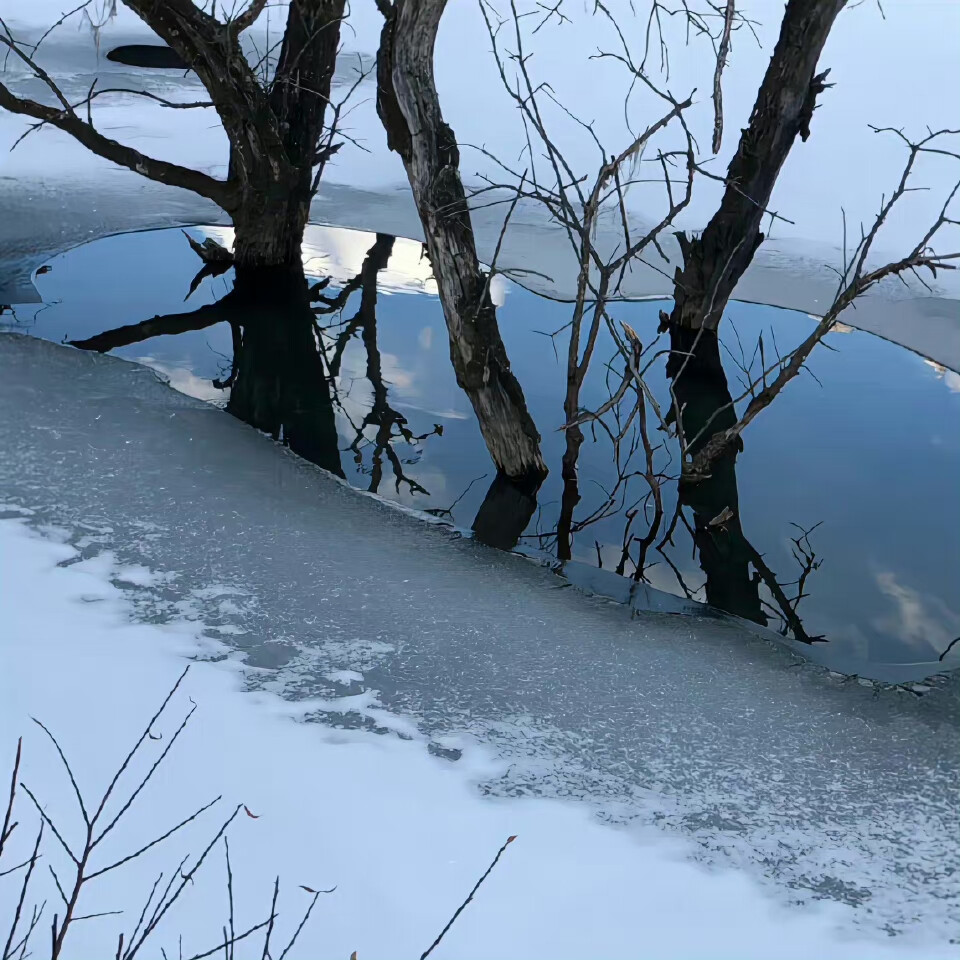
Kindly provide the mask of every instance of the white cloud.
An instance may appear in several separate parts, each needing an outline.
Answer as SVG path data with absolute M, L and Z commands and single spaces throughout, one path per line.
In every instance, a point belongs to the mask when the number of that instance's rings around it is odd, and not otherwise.
M 892 571 L 876 573 L 875 578 L 882 593 L 892 600 L 895 607 L 893 612 L 875 619 L 874 626 L 894 635 L 899 639 L 927 653 L 931 648 L 938 656 L 960 632 L 960 614 L 948 607 L 940 598 L 920 592 L 902 583 Z

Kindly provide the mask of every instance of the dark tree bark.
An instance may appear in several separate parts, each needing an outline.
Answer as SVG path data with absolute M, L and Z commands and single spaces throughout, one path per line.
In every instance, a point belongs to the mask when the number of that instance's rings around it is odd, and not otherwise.
M 225 181 L 173 164 L 156 160 L 104 136 L 61 95 L 53 80 L 44 74 L 20 45 L 2 41 L 44 80 L 60 102 L 54 107 L 16 96 L 0 83 L 0 107 L 59 128 L 102 157 L 160 182 L 184 188 L 213 200 L 232 217 L 236 230 L 234 255 L 237 263 L 249 267 L 297 266 L 313 188 L 313 167 L 317 165 L 346 0 L 292 0 L 275 74 L 265 85 L 241 51 L 240 34 L 258 18 L 267 0 L 253 0 L 236 18 L 223 22 L 196 6 L 193 0 L 123 0 L 203 82 L 230 142 L 229 176 Z
M 459 153 L 454 133 L 443 120 L 433 75 L 433 53 L 437 30 L 447 0 L 397 0 L 392 6 L 383 0 L 379 4 L 386 17 L 378 55 L 378 112 L 387 134 L 389 147 L 401 155 L 425 233 L 427 250 L 438 286 L 449 335 L 451 357 L 459 384 L 471 401 L 493 462 L 510 480 L 525 481 L 547 475 L 539 447 L 540 436 L 529 413 L 521 387 L 511 370 L 489 291 L 489 278 L 480 267 L 469 210 L 459 170 Z
M 332 398 L 323 359 L 314 332 L 314 319 L 306 279 L 285 269 L 254 270 L 239 269 L 232 294 L 246 319 L 238 325 L 243 333 L 234 358 L 233 379 L 227 412 L 288 445 L 293 452 L 335 474 L 343 477 Z
M 778 175 L 797 137 L 807 140 L 817 96 L 826 88 L 826 72 L 816 74 L 817 64 L 825 42 L 845 0 L 788 0 L 778 39 L 749 120 L 727 172 L 726 186 L 720 206 L 699 238 L 678 233 L 683 262 L 675 276 L 675 304 L 668 324 L 695 329 L 716 330 L 732 292 L 765 237 L 760 229 Z

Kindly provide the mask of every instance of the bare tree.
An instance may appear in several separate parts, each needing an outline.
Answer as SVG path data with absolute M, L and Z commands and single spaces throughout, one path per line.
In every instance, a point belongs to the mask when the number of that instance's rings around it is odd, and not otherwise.
M 65 776 L 64 793 L 73 795 L 82 829 L 71 831 L 51 818 L 41 797 L 20 779 L 23 739 L 18 739 L 0 831 L 0 878 L 20 879 L 0 955 L 0 960 L 22 960 L 34 954 L 40 921 L 52 916 L 48 941 L 51 960 L 65 956 L 76 939 L 76 928 L 81 921 L 121 916 L 124 911 L 113 909 L 82 912 L 81 900 L 87 904 L 98 879 L 174 843 L 223 800 L 218 796 L 140 847 L 135 840 L 109 854 L 100 844 L 117 829 L 112 841 L 128 823 L 127 816 L 148 792 L 168 756 L 198 708 L 194 701 L 178 724 L 160 732 L 170 720 L 168 708 L 190 670 L 186 667 L 98 797 L 86 796 L 78 784 L 74 769 L 53 732 L 39 720 L 33 720 L 54 747 Z M 228 837 L 229 829 L 240 813 L 258 819 L 242 802 L 222 814 L 217 828 L 199 850 L 189 850 L 181 860 L 159 873 L 146 894 L 142 909 L 132 927 L 125 919 L 116 940 L 115 960 L 134 960 L 157 947 L 162 958 L 169 956 L 161 944 L 163 925 L 189 897 L 196 879 L 222 840 L 225 857 L 227 918 L 213 947 L 187 955 L 181 936 L 176 954 L 183 960 L 199 960 L 214 956 L 235 960 L 237 943 L 259 941 L 255 954 L 263 958 L 296 956 L 294 951 L 320 897 L 336 891 L 299 885 L 309 896 L 285 944 L 276 942 L 280 932 L 280 877 L 274 879 L 267 917 L 246 927 L 236 915 L 235 881 Z M 6 860 L 15 832 L 22 822 L 17 808 L 25 794 L 39 821 L 35 840 L 27 845 L 28 857 L 12 865 Z M 516 836 L 512 835 L 500 846 L 494 858 L 421 958 L 428 958 L 474 898 Z M 35 899 L 39 860 L 44 859 L 59 900 L 53 905 Z M 57 843 L 52 848 L 42 842 L 51 834 Z M 58 871 L 61 850 L 68 865 Z
M 752 111 L 726 175 L 722 202 L 699 237 L 678 233 L 683 262 L 674 279 L 674 305 L 668 325 L 684 330 L 716 329 L 730 296 L 764 238 L 760 229 L 775 184 L 783 164 L 798 136 L 804 141 L 810 136 L 810 125 L 818 95 L 826 89 L 828 71 L 816 73 L 819 57 L 832 27 L 846 0 L 788 0 L 778 39 Z
M 742 532 L 734 468 L 745 428 L 801 370 L 813 350 L 861 295 L 885 279 L 923 270 L 952 269 L 953 254 L 939 255 L 930 246 L 943 227 L 957 224 L 949 210 L 960 185 L 951 191 L 929 228 L 905 257 L 878 267 L 869 265 L 875 240 L 894 206 L 915 188 L 911 179 L 917 159 L 927 153 L 957 158 L 947 141 L 956 131 L 931 131 L 918 142 L 895 130 L 909 151 L 901 180 L 852 251 L 846 249 L 835 300 L 799 347 L 771 362 L 760 342 L 761 373 L 749 371 L 743 394 L 732 397 L 722 365 L 717 330 L 724 309 L 763 238 L 761 227 L 776 180 L 792 144 L 810 135 L 810 121 L 827 74 L 817 71 L 819 56 L 842 2 L 788 0 L 774 53 L 727 175 L 721 205 L 700 236 L 679 234 L 683 265 L 671 276 L 660 269 L 674 291 L 674 310 L 662 313 L 659 337 L 644 344 L 628 323 L 616 320 L 622 275 L 639 261 L 657 271 L 653 256 L 669 261 L 658 240 L 688 202 L 697 176 L 715 177 L 702 167 L 686 119 L 693 97 L 681 100 L 652 82 L 645 67 L 662 17 L 679 14 L 714 46 L 714 145 L 722 134 L 722 101 L 718 89 L 735 27 L 744 23 L 734 4 L 712 4 L 716 29 L 684 2 L 672 10 L 654 0 L 643 58 L 632 55 L 625 30 L 601 0 L 593 9 L 612 26 L 618 47 L 595 55 L 620 61 L 636 84 L 656 93 L 670 109 L 635 136 L 623 152 L 606 150 L 592 125 L 574 117 L 545 81 L 531 78 L 529 39 L 547 21 L 529 19 L 509 1 L 509 15 L 502 20 L 487 1 L 482 4 L 501 77 L 522 118 L 528 165 L 521 171 L 500 157 L 491 157 L 509 177 L 505 182 L 488 181 L 487 189 L 508 187 L 517 196 L 539 202 L 568 238 L 580 267 L 571 320 L 550 336 L 568 336 L 566 361 L 564 491 L 556 530 L 535 535 L 553 544 L 561 561 L 571 557 L 574 534 L 624 509 L 627 520 L 618 572 L 642 578 L 652 548 L 671 566 L 688 598 L 693 595 L 665 551 L 679 522 L 686 525 L 699 553 L 709 601 L 764 624 L 771 614 L 800 641 L 822 640 L 806 632 L 796 610 L 819 563 L 805 530 L 793 540 L 800 574 L 792 583 L 782 582 Z M 577 456 L 587 427 L 612 445 L 618 479 L 600 504 L 578 517 Z M 640 174 L 641 164 L 657 168 L 666 196 L 663 213 L 647 231 L 632 229 L 624 198 L 630 184 L 649 179 Z M 576 169 L 546 121 L 548 109 L 574 123 L 599 149 L 599 175 Z M 580 397 L 603 332 L 615 346 L 616 356 L 604 363 L 608 400 L 584 410 Z M 655 149 L 652 137 L 669 122 L 685 134 L 686 148 Z M 601 213 L 620 226 L 614 247 L 596 239 Z M 651 388 L 647 374 L 666 357 L 667 396 Z M 677 507 L 669 521 L 662 486 L 667 481 L 678 484 Z M 647 490 L 638 499 L 627 493 L 632 478 L 642 478 Z M 544 8 L 546 18 L 563 16 L 558 5 Z M 662 64 L 668 63 L 668 49 L 660 34 Z M 669 346 L 660 340 L 669 331 Z
M 331 104 L 330 94 L 346 0 L 290 0 L 285 30 L 277 48 L 268 49 L 257 65 L 245 56 L 241 34 L 255 23 L 267 6 L 266 0 L 250 0 L 237 15 L 222 20 L 190 0 L 123 0 L 199 78 L 208 92 L 209 102 L 177 103 L 147 92 L 96 87 L 96 81 L 82 100 L 72 103 L 38 60 L 38 48 L 48 34 L 68 17 L 85 11 L 91 0 L 63 17 L 35 45 L 18 41 L 0 18 L 0 44 L 47 86 L 49 103 L 15 95 L 7 85 L 0 82 L 0 107 L 35 120 L 31 130 L 48 125 L 65 132 L 97 155 L 153 180 L 192 191 L 215 202 L 232 218 L 236 231 L 234 257 L 238 263 L 258 267 L 286 266 L 299 262 L 303 232 L 324 165 L 341 144 L 336 138 L 343 103 Z M 166 108 L 214 108 L 230 142 L 229 172 L 225 181 L 176 164 L 152 158 L 105 135 L 95 127 L 92 105 L 97 98 L 118 93 L 139 94 Z
M 520 385 L 511 370 L 490 293 L 491 272 L 485 272 L 480 266 L 468 204 L 459 169 L 459 149 L 452 129 L 444 121 L 434 80 L 433 63 L 434 43 L 447 0 L 376 0 L 385 19 L 378 55 L 378 85 L 377 108 L 391 147 L 403 160 L 424 231 L 427 249 L 445 315 L 454 370 L 475 411 L 486 445 L 497 468 L 515 482 L 541 481 L 547 471 L 540 452 L 539 435 L 530 414 Z
M 98 797 L 83 796 L 72 767 L 56 736 L 42 722 L 35 720 L 56 751 L 72 794 L 83 826 L 76 837 L 50 817 L 40 796 L 19 778 L 23 739 L 18 741 L 0 841 L 0 857 L 19 822 L 13 816 L 20 793 L 25 794 L 40 822 L 30 856 L 18 864 L 0 869 L 0 876 L 20 874 L 20 886 L 0 960 L 20 960 L 32 954 L 39 921 L 49 918 L 49 954 L 55 960 L 66 954 L 71 936 L 81 921 L 122 915 L 118 909 L 83 913 L 82 902 L 89 903 L 90 891 L 98 879 L 153 852 L 201 819 L 223 799 L 218 796 L 151 840 L 125 854 L 109 853 L 100 844 L 116 829 L 126 825 L 126 816 L 150 787 L 156 773 L 192 719 L 196 703 L 166 737 L 155 730 L 169 720 L 168 708 L 189 670 L 187 666 Z M 214 848 L 223 840 L 226 851 L 229 922 L 213 949 L 192 953 L 188 960 L 200 960 L 222 950 L 225 957 L 234 957 L 234 945 L 260 932 L 264 937 L 263 956 L 268 956 L 278 914 L 279 877 L 267 918 L 238 931 L 234 920 L 233 879 L 226 833 L 245 805 L 238 803 L 220 819 L 220 825 L 199 851 L 190 851 L 175 866 L 160 873 L 151 887 L 135 925 L 119 932 L 115 956 L 119 960 L 132 960 L 159 940 L 158 927 L 184 900 Z M 33 901 L 37 865 L 43 856 L 59 900 L 53 904 Z M 331 891 L 315 891 L 283 954 L 293 948 L 320 895 Z M 148 756 L 153 741 L 165 741 L 151 764 Z M 44 850 L 43 841 L 47 834 L 57 840 L 54 850 Z M 60 865 L 54 851 L 66 854 L 65 868 Z M 136 770 L 150 763 L 145 774 Z M 182 942 L 178 953 L 184 957 Z
M 893 134 L 906 144 L 908 156 L 899 181 L 889 197 L 882 200 L 880 209 L 868 231 L 862 227 L 859 241 L 850 249 L 844 235 L 842 268 L 837 270 L 839 279 L 834 299 L 816 326 L 796 348 L 763 369 L 737 400 L 750 399 L 742 413 L 728 426 L 722 429 L 715 419 L 730 407 L 724 406 L 695 432 L 702 445 L 684 465 L 685 474 L 691 482 L 708 475 L 712 464 L 733 443 L 739 443 L 745 429 L 803 369 L 811 353 L 835 327 L 844 311 L 856 305 L 856 301 L 875 286 L 890 278 L 902 278 L 904 274 L 911 274 L 922 282 L 921 270 L 936 278 L 938 271 L 957 269 L 954 262 L 960 258 L 960 252 L 938 254 L 931 245 L 945 226 L 960 226 L 960 220 L 950 215 L 951 207 L 960 189 L 960 179 L 949 191 L 939 212 L 923 235 L 903 257 L 872 268 L 867 267 L 876 239 L 893 210 L 913 188 L 912 179 L 917 159 L 926 154 L 934 154 L 960 161 L 960 152 L 945 145 L 951 137 L 960 137 L 960 130 L 929 131 L 921 140 L 912 141 L 901 130 L 874 128 L 877 134 Z

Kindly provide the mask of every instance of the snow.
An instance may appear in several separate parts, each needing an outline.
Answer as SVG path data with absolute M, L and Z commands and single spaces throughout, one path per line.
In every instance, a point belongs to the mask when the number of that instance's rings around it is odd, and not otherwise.
M 957 930 L 958 884 L 944 867 L 958 856 L 956 678 L 933 678 L 925 696 L 843 682 L 721 622 L 655 615 L 632 618 L 624 608 L 562 589 L 550 572 L 355 493 L 209 405 L 178 395 L 142 366 L 22 337 L 0 336 L 0 495 L 16 508 L 3 523 L 1 728 L 12 741 L 32 714 L 50 722 L 94 780 L 102 777 L 140 720 L 177 674 L 184 655 L 219 660 L 196 666 L 187 692 L 203 707 L 180 768 L 158 785 L 151 824 L 220 792 L 261 816 L 239 827 L 252 846 L 246 870 L 262 904 L 273 871 L 317 889 L 339 884 L 335 902 L 324 901 L 317 935 L 326 955 L 394 956 L 425 948 L 508 834 L 520 835 L 447 947 L 450 956 L 635 956 L 641 943 L 655 956 L 939 956 Z M 58 798 L 31 733 L 29 778 Z M 124 579 L 136 565 L 143 587 Z
M 894 957 L 906 955 L 904 945 L 845 934 L 853 908 L 826 903 L 799 911 L 776 905 L 748 878 L 731 870 L 707 870 L 686 861 L 682 844 L 657 836 L 602 827 L 574 804 L 542 800 L 484 801 L 471 782 L 499 764 L 476 748 L 456 765 L 427 753 L 417 741 L 326 728 L 303 720 L 312 703 L 290 704 L 266 694 L 243 693 L 244 666 L 228 649 L 205 637 L 198 621 L 153 625 L 132 623 L 125 595 L 105 577 L 105 564 L 76 563 L 77 550 L 32 532 L 21 519 L 0 519 L 0 577 L 4 631 L 0 718 L 5 763 L 10 763 L 15 736 L 26 737 L 22 776 L 58 824 L 71 824 L 68 843 L 78 835 L 70 794 L 52 749 L 28 718 L 38 717 L 57 735 L 85 791 L 100 790 L 151 712 L 174 682 L 186 658 L 194 660 L 185 686 L 173 703 L 174 718 L 154 729 L 168 737 L 191 699 L 200 706 L 196 719 L 102 857 L 104 863 L 143 844 L 211 796 L 224 795 L 223 811 L 243 802 L 257 819 L 240 816 L 230 834 L 238 917 L 251 922 L 265 917 L 273 872 L 282 875 L 281 925 L 288 933 L 309 898 L 298 885 L 337 890 L 323 898 L 297 955 L 396 957 L 425 949 L 507 835 L 520 837 L 447 937 L 436 956 L 461 958 L 593 956 L 632 957 L 640 950 L 661 957 Z M 67 957 L 110 956 L 118 929 L 129 929 L 156 873 L 173 865 L 215 831 L 216 814 L 145 857 L 95 882 L 81 902 L 83 913 L 122 909 L 125 914 L 76 924 Z M 179 933 L 190 952 L 216 944 L 225 916 L 223 865 L 219 850 L 158 933 L 169 950 Z M 7 917 L 18 885 L 8 876 L 0 887 L 0 916 Z M 915 958 L 947 956 L 946 947 L 912 942 L 908 954 Z M 32 838 L 29 813 L 21 809 L 21 848 L 13 848 L 11 863 Z M 41 874 L 36 895 L 50 895 L 50 883 Z

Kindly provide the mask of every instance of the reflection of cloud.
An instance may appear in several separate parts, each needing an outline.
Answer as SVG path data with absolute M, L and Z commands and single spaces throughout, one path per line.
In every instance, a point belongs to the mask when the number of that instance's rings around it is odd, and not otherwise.
M 452 420 L 472 420 L 472 414 L 450 407 L 444 408 L 440 408 L 409 402 L 398 402 L 394 404 L 395 408 L 402 410 L 413 410 L 428 415 L 433 418 Z
M 924 359 L 923 362 L 934 370 L 938 379 L 942 380 L 950 392 L 960 393 L 960 374 L 932 360 Z
M 366 374 L 366 356 L 363 349 L 348 349 L 343 354 L 339 375 L 336 379 L 336 389 L 344 411 L 354 423 L 359 424 L 370 410 L 373 401 L 372 388 Z M 380 356 L 382 376 L 394 404 L 398 397 L 414 398 L 418 395 L 413 374 L 402 367 L 399 358 L 384 351 Z
M 376 241 L 376 234 L 355 230 L 307 225 L 302 251 L 305 268 L 310 275 L 329 276 L 335 285 L 341 285 L 359 274 L 367 253 Z M 387 266 L 378 275 L 378 290 L 382 293 L 436 294 L 437 290 L 429 260 L 423 254 L 423 244 L 397 237 Z M 203 227 L 203 232 L 228 247 L 232 247 L 234 236 L 233 227 Z
M 432 327 L 426 326 L 420 330 L 418 337 L 418 342 L 421 348 L 428 351 L 432 346 L 433 332 Z
M 893 572 L 876 573 L 876 581 L 881 591 L 892 600 L 896 607 L 895 613 L 875 619 L 874 625 L 904 641 L 922 649 L 931 648 L 938 656 L 960 632 L 960 615 L 949 608 L 937 597 L 924 594 L 900 583 Z
M 490 294 L 492 302 L 496 307 L 500 307 L 504 305 L 509 289 L 509 284 L 503 276 L 499 274 L 495 274 L 490 282 Z
M 137 362 L 141 363 L 162 374 L 172 388 L 188 396 L 204 401 L 212 401 L 225 402 L 229 399 L 229 389 L 216 389 L 209 378 L 200 378 L 187 368 L 157 360 L 149 356 L 142 356 L 135 358 Z

